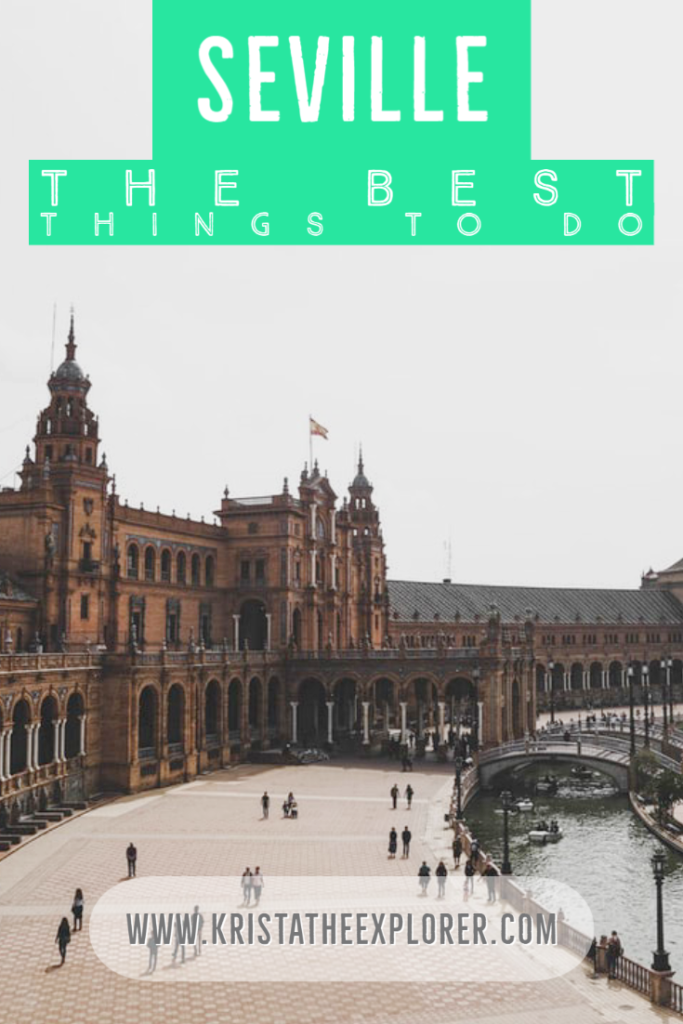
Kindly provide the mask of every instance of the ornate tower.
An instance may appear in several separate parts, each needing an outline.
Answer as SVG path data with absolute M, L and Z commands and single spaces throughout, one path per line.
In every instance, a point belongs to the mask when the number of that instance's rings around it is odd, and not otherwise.
M 32 561 L 25 567 L 24 578 L 32 578 L 32 590 L 41 597 L 41 639 L 54 650 L 66 639 L 70 644 L 103 643 L 105 621 L 103 567 L 106 556 L 106 494 L 108 474 L 105 457 L 98 462 L 98 419 L 88 407 L 87 397 L 91 384 L 76 360 L 74 317 L 72 310 L 65 359 L 49 379 L 50 403 L 38 416 L 35 438 L 35 459 L 31 460 L 28 448 L 21 473 L 21 494 L 29 501 L 35 521 L 40 523 L 43 543 L 34 545 L 35 553 Z
M 376 648 L 381 647 L 388 632 L 388 595 L 386 585 L 386 566 L 379 512 L 372 499 L 373 487 L 365 475 L 361 449 L 356 476 L 349 488 L 348 518 L 352 531 L 352 545 L 356 584 L 356 635 L 361 643 L 369 641 Z

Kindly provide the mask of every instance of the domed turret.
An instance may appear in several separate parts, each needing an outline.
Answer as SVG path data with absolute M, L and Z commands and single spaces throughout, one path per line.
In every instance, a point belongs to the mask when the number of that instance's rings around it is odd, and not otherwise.
M 85 393 L 90 387 L 90 381 L 83 372 L 75 357 L 76 348 L 74 322 L 74 313 L 72 309 L 70 323 L 70 328 L 66 345 L 66 358 L 51 376 L 48 385 L 53 393 L 62 389 L 69 390 L 75 390 Z

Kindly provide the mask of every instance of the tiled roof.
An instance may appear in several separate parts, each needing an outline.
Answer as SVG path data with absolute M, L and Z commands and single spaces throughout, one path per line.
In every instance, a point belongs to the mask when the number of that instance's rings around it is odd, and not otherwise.
M 545 624 L 614 623 L 683 624 L 683 605 L 668 591 L 651 588 L 635 590 L 548 588 L 398 581 L 388 581 L 390 618 L 405 622 L 418 620 L 425 622 L 456 620 L 467 622 L 487 618 L 492 604 L 496 605 L 503 621 L 524 620 L 528 608 L 535 620 Z

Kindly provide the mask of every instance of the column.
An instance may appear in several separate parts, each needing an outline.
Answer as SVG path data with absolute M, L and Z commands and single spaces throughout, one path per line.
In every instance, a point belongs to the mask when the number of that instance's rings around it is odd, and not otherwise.
M 10 727 L 9 729 L 5 730 L 3 734 L 5 738 L 4 755 L 4 774 L 5 778 L 10 778 L 11 772 L 11 752 L 12 730 Z
M 86 752 L 86 725 L 87 715 L 82 713 L 79 724 L 80 726 L 79 749 L 79 756 L 85 756 Z
M 620 669 L 621 677 L 621 687 L 623 688 L 627 687 L 628 680 L 627 677 L 627 671 L 626 667 L 622 665 Z
M 53 721 L 53 761 L 58 762 L 62 761 L 61 754 L 61 720 L 56 718 Z
M 606 690 L 609 686 L 609 681 L 608 670 L 603 669 L 601 670 L 602 682 L 602 688 Z
M 404 743 L 407 741 L 407 702 L 400 702 L 399 706 L 401 711 L 401 742 Z
M 333 742 L 333 717 L 334 701 L 326 701 L 327 713 L 327 742 L 332 745 Z
M 34 758 L 34 741 L 35 723 L 31 723 L 26 727 L 27 731 L 27 755 L 26 759 L 27 763 L 27 767 L 30 771 L 35 767 Z
M 552 686 L 552 677 L 550 671 L 544 668 L 544 688 L 546 693 L 550 693 Z
M 266 633 L 265 650 L 270 650 L 271 645 L 272 613 L 266 613 L 266 624 L 267 626 Z
M 8 736 L 6 729 L 0 733 L 0 782 L 6 780 L 5 767 L 5 748 Z
M 332 508 L 330 515 L 330 539 L 332 544 L 336 544 L 336 509 Z
M 234 647 L 235 651 L 238 651 L 240 646 L 240 615 L 233 615 L 234 633 Z
M 336 589 L 336 561 L 337 557 L 335 553 L 331 553 L 331 574 L 330 587 Z
M 563 673 L 563 687 L 564 691 L 569 691 L 571 687 L 571 677 L 570 672 L 565 669 Z
M 291 743 L 297 743 L 297 719 L 298 701 L 290 701 L 290 706 L 292 711 Z
M 582 682 L 584 691 L 590 690 L 590 670 L 585 668 L 584 668 L 582 676 Z
M 316 573 L 316 550 L 314 544 L 311 551 L 311 562 L 310 579 L 310 583 L 314 588 L 317 584 Z
M 370 703 L 366 701 L 362 701 L 363 715 L 363 744 L 367 746 L 370 742 L 369 731 L 369 713 Z
M 483 701 L 477 701 L 478 715 L 478 740 L 480 745 L 483 745 L 484 741 L 483 726 Z
M 439 700 L 438 705 L 438 740 L 437 747 L 439 743 L 443 744 L 445 741 L 445 702 Z

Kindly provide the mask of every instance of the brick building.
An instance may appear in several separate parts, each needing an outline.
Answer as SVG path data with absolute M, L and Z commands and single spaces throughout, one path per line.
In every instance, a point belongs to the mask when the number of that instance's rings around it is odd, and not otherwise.
M 631 681 L 660 701 L 683 687 L 683 563 L 645 577 L 639 590 L 565 590 L 388 581 L 380 517 L 362 459 L 342 503 L 317 465 L 304 468 L 295 493 L 285 478 L 281 494 L 236 498 L 226 488 L 212 523 L 130 506 L 121 500 L 100 445 L 99 422 L 88 403 L 91 384 L 77 362 L 73 316 L 64 360 L 48 381 L 49 403 L 38 416 L 33 452 L 27 447 L 18 487 L 0 491 L 0 794 L 9 802 L 32 800 L 46 787 L 77 794 L 96 788 L 136 789 L 178 780 L 282 742 L 356 741 L 369 747 L 390 730 L 436 730 L 441 737 L 466 720 L 481 743 L 495 743 L 535 729 L 536 707 L 618 702 Z

